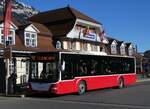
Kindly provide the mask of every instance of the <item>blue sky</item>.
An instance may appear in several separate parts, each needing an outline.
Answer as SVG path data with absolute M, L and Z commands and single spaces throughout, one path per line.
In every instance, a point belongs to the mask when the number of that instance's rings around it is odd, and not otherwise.
M 84 13 L 102 23 L 107 35 L 119 39 L 117 40 L 122 40 L 127 42 L 131 42 L 137 45 L 138 49 L 139 52 L 143 52 L 150 49 L 150 0 L 17 0 L 25 3 L 34 7 L 38 10 L 42 12 L 43 11 L 64 7 L 68 5 L 68 4 L 72 7 Z

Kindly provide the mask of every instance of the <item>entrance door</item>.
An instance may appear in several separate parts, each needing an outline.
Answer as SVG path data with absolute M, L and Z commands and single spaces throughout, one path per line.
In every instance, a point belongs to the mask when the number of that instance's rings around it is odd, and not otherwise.
M 5 92 L 5 74 L 6 76 L 5 66 L 4 59 L 2 58 L 0 58 L 0 91 L 1 93 Z

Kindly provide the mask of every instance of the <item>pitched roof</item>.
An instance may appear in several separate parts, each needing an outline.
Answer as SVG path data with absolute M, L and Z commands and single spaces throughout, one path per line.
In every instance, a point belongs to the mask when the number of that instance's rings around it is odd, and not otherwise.
M 38 42 L 38 46 L 36 47 L 27 47 L 25 46 L 23 40 L 22 42 L 21 36 L 20 38 L 17 34 L 15 38 L 16 38 L 15 41 L 16 39 L 16 43 L 17 44 L 13 45 L 13 50 L 20 51 L 29 51 L 33 52 L 36 51 L 34 52 L 41 51 L 54 51 L 55 49 L 53 45 L 52 44 L 52 39 L 49 37 L 45 37 L 41 35 L 38 35 L 38 40 L 37 38 Z
M 67 34 L 71 31 L 75 24 L 76 19 L 78 18 L 84 20 L 89 21 L 93 23 L 100 24 L 100 23 L 93 19 L 80 12 L 75 9 L 71 7 L 63 7 L 65 8 L 54 9 L 56 10 L 51 10 L 44 12 L 42 12 L 29 18 L 30 21 L 35 22 L 41 23 L 47 27 L 52 33 L 54 37 L 52 38 L 62 37 L 66 37 Z
M 86 15 L 75 9 L 71 7 L 68 8 L 71 10 L 71 11 L 75 16 L 77 18 L 89 21 L 94 23 L 101 24 L 101 23 L 90 17 Z
M 15 45 L 11 46 L 13 47 L 13 50 L 20 51 L 29 51 L 31 52 L 36 51 L 34 52 L 41 51 L 54 51 L 55 49 L 52 43 L 52 39 L 51 38 L 52 34 L 50 30 L 45 26 L 43 24 L 32 22 L 28 22 L 30 23 L 25 24 L 21 22 L 18 22 L 14 17 L 12 21 L 18 28 L 18 29 L 15 35 Z M 37 42 L 38 40 L 37 45 L 37 47 L 26 47 L 24 44 L 23 38 L 22 38 L 20 33 L 18 32 L 21 30 L 25 28 L 30 25 L 33 24 L 40 32 L 39 34 L 38 32 Z M 3 18 L 4 17 L 0 16 L 0 22 L 3 22 Z M 1 43 L 0 45 L 0 49 L 3 49 L 4 47 Z
M 131 43 L 125 43 L 127 47 L 130 47 Z
M 39 23 L 34 22 L 30 22 L 41 32 L 38 34 L 45 35 L 52 36 L 52 32 L 44 25 Z
M 75 21 L 71 20 L 67 20 L 63 21 L 61 23 L 59 22 L 52 25 L 46 25 L 49 29 L 49 31 L 50 29 L 54 37 L 52 38 L 61 37 L 66 37 L 66 33 L 67 35 L 72 29 L 74 27 Z
M 107 38 L 109 42 L 110 43 L 111 43 L 115 40 L 117 40 L 111 37 L 107 37 Z
M 27 27 L 32 24 L 39 30 L 39 33 L 38 34 L 49 36 L 52 36 L 52 32 L 44 25 L 36 22 L 30 22 L 27 24 L 21 25 L 19 26 L 19 30 L 23 30 Z
M 53 10 L 45 11 L 47 12 L 42 12 L 38 14 L 33 16 L 30 18 L 29 19 L 29 20 L 38 22 L 46 24 L 44 23 L 48 23 L 62 20 L 69 19 L 77 19 L 77 18 L 88 21 L 98 24 L 100 24 L 99 22 L 92 18 L 91 18 L 84 14 L 73 8 L 68 6 L 68 7 L 61 8 Z
M 146 58 L 150 58 L 150 50 L 148 50 L 144 52 L 144 57 Z

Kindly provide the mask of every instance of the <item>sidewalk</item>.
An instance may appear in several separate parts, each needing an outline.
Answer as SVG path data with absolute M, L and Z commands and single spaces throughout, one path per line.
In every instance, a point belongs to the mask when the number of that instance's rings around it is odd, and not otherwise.
M 25 96 L 25 95 L 21 93 L 11 94 L 6 95 L 5 93 L 0 93 L 0 96 L 5 97 L 19 97 L 24 98 Z
M 142 75 L 138 74 L 137 75 L 137 81 L 135 82 L 141 82 L 150 81 L 150 76 L 149 78 L 147 77 L 142 77 Z

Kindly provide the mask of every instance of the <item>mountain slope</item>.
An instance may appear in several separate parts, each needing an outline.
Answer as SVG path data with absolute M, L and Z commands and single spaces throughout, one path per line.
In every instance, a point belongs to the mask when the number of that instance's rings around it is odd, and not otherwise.
M 38 11 L 31 6 L 25 4 L 21 2 L 15 1 L 17 0 L 12 0 L 12 7 L 13 17 L 14 17 L 18 20 L 25 23 L 28 21 L 26 20 L 27 18 L 32 16 L 40 12 Z M 4 5 L 3 0 L 0 0 L 0 14 L 2 17 L 3 13 L 3 7 Z

